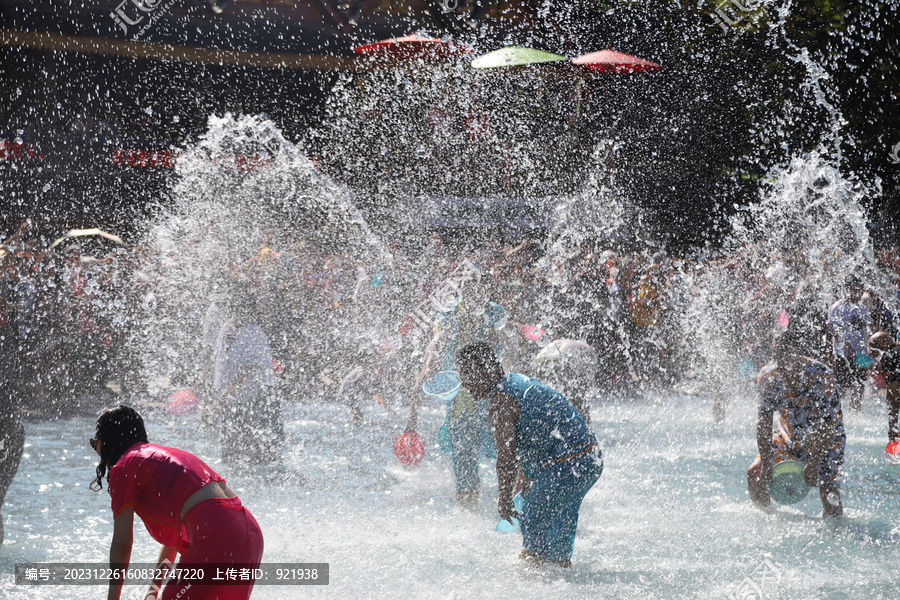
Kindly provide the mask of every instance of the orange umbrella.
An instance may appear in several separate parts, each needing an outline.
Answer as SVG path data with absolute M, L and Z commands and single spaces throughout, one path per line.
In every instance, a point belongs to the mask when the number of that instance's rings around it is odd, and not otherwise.
M 398 60 L 429 59 L 445 59 L 473 53 L 473 50 L 460 43 L 436 38 L 429 38 L 416 34 L 374 42 L 358 46 L 353 50 L 358 54 L 378 58 Z

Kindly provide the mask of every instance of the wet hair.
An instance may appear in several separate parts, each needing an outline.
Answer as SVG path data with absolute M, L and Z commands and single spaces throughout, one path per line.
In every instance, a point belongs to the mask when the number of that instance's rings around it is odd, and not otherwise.
M 96 477 L 90 485 L 91 490 L 98 491 L 102 489 L 102 481 L 104 477 L 108 480 L 110 470 L 129 447 L 138 442 L 148 442 L 147 434 L 142 417 L 133 408 L 123 405 L 108 409 L 101 414 L 97 421 L 96 428 L 96 436 L 101 441 L 100 462 L 96 470 Z
M 807 352 L 808 346 L 808 338 L 802 327 L 797 325 L 792 321 L 787 327 L 781 328 L 776 328 L 773 337 L 773 348 L 780 347 L 790 348 L 799 353 L 803 353 Z
M 459 368 L 471 368 L 477 371 L 492 371 L 502 373 L 503 369 L 502 365 L 499 360 L 493 347 L 484 342 L 476 342 L 468 345 L 462 348 L 457 354 L 456 360 Z
M 851 273 L 846 276 L 844 283 L 845 289 L 850 290 L 864 290 L 864 285 L 860 278 L 856 274 Z

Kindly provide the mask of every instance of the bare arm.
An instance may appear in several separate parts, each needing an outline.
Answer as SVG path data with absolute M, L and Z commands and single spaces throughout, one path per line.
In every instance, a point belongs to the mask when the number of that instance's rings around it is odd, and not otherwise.
M 513 494 L 522 493 L 523 497 L 527 495 L 533 482 L 529 477 L 525 475 L 523 470 L 519 467 L 518 471 L 518 475 L 515 486 Z
M 498 511 L 502 519 L 510 520 L 515 514 L 513 499 L 513 491 L 517 480 L 518 470 L 516 460 L 516 424 L 518 417 L 518 408 L 515 401 L 510 395 L 500 392 L 491 397 L 490 418 L 493 429 L 497 451 L 496 468 L 498 480 Z
M 767 481 L 771 479 L 771 473 L 773 465 L 774 455 L 772 444 L 773 418 L 773 412 L 769 410 L 759 412 L 756 435 L 758 448 L 761 461 L 761 477 L 763 481 Z
M 409 413 L 405 429 L 407 431 L 414 431 L 417 426 L 417 415 L 418 407 L 421 403 L 420 385 L 429 371 L 434 352 L 434 348 L 441 336 L 440 330 L 436 330 L 434 335 L 427 348 L 425 353 L 426 357 L 422 368 L 417 374 L 415 379 Z
M 120 569 L 127 569 L 130 562 L 133 538 L 134 507 L 127 507 L 114 520 L 114 529 L 109 554 L 110 568 L 115 572 L 121 573 Z M 108 594 L 108 600 L 119 600 L 122 590 L 124 576 L 117 579 L 110 579 Z

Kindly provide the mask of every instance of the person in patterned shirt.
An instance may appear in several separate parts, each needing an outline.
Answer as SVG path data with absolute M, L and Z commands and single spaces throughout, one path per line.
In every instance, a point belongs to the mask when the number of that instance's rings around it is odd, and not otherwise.
M 760 402 L 758 407 L 757 438 L 759 453 L 747 472 L 748 489 L 751 498 L 758 506 L 767 507 L 772 503 L 766 485 L 772 478 L 773 465 L 786 460 L 795 460 L 804 464 L 803 474 L 808 486 L 818 486 L 823 509 L 823 517 L 842 517 L 843 506 L 840 498 L 838 476 L 843 460 L 846 441 L 843 425 L 840 394 L 831 371 L 826 365 L 802 355 L 803 337 L 798 328 L 789 327 L 776 337 L 773 347 L 773 361 L 758 376 Z M 777 429 L 772 433 L 777 412 Z

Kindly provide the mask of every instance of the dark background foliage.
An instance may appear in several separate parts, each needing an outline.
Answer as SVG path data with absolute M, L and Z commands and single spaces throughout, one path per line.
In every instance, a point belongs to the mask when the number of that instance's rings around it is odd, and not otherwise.
M 728 230 L 728 218 L 739 207 L 756 201 L 770 171 L 793 156 L 818 151 L 834 162 L 847 177 L 859 180 L 871 190 L 866 203 L 871 227 L 880 243 L 896 243 L 900 221 L 900 165 L 891 162 L 892 148 L 900 142 L 900 6 L 897 2 L 804 0 L 748 3 L 756 9 L 742 13 L 733 2 L 721 7 L 735 23 L 722 27 L 716 21 L 717 4 L 711 1 L 484 3 L 462 1 L 455 12 L 445 16 L 437 6 L 399 9 L 389 2 L 376 3 L 370 23 L 338 28 L 324 19 L 321 26 L 275 5 L 264 8 L 281 22 L 226 13 L 232 29 L 221 29 L 199 8 L 184 9 L 152 34 L 181 43 L 272 52 L 299 45 L 307 52 L 348 56 L 356 43 L 417 30 L 479 41 L 484 46 L 519 43 L 572 56 L 608 47 L 664 64 L 660 73 L 603 77 L 592 83 L 597 100 L 580 133 L 588 156 L 592 140 L 611 134 L 619 140 L 618 180 L 630 202 L 641 208 L 643 228 L 670 245 L 716 244 Z M 0 23 L 6 40 L 0 51 L 0 138 L 19 141 L 41 160 L 0 161 L 0 188 L 5 218 L 42 214 L 74 224 L 80 220 L 129 220 L 162 199 L 169 171 L 110 164 L 113 148 L 123 146 L 162 150 L 183 145 L 203 132 L 207 113 L 267 113 L 291 140 L 301 140 L 308 128 L 319 125 L 336 72 L 164 61 L 118 55 L 54 51 L 16 43 L 15 33 L 22 30 L 114 36 L 115 32 L 85 32 L 57 3 L 0 2 Z M 82 135 L 71 126 L 77 120 L 101 120 L 115 128 L 115 134 Z M 190 40 L 178 35 L 192 26 Z

